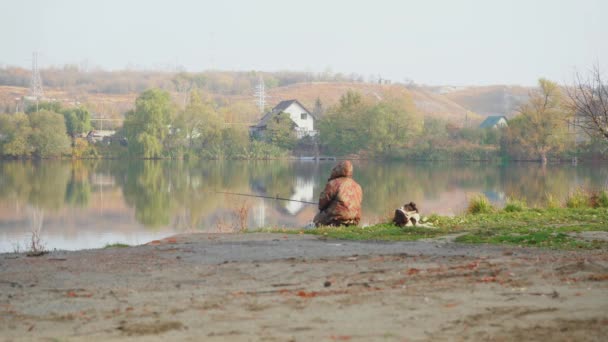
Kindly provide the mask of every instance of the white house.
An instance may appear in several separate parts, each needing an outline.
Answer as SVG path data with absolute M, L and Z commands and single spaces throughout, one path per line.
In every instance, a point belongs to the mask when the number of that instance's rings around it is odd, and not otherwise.
M 489 116 L 480 124 L 479 128 L 491 128 L 495 129 L 499 128 L 506 127 L 508 126 L 508 122 L 506 117 L 504 116 Z
M 96 143 L 100 142 L 104 140 L 104 138 L 110 138 L 115 135 L 116 131 L 112 130 L 93 130 L 89 132 L 87 136 L 87 140 L 91 143 Z
M 272 118 L 281 113 L 286 113 L 294 123 L 294 128 L 297 138 L 302 138 L 306 136 L 315 136 L 318 132 L 314 129 L 316 117 L 302 105 L 299 101 L 293 99 L 282 101 L 269 112 L 264 115 L 256 125 L 250 127 L 250 132 L 253 134 L 262 134 L 266 130 L 268 121 Z

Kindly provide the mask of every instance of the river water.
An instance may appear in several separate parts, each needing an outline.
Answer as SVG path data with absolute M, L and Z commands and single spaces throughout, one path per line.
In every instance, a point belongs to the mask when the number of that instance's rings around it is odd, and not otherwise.
M 198 162 L 105 160 L 101 161 L 0 161 L 0 252 L 25 251 L 33 231 L 37 232 L 46 248 L 71 250 L 103 247 L 112 243 L 141 244 L 178 233 L 197 232 L 233 232 L 242 228 L 273 227 L 305 227 L 316 213 L 316 206 L 299 202 L 233 195 L 224 192 L 286 198 L 315 203 L 335 162 L 257 161 L 204 161 Z M 608 167 L 604 165 L 549 165 L 544 168 L 535 163 L 516 163 L 505 165 L 482 163 L 421 163 L 361 161 L 355 163 L 355 179 L 364 190 L 363 223 L 376 223 L 389 217 L 397 206 L 410 201 L 416 202 L 423 215 L 433 213 L 451 215 L 463 212 L 471 196 L 483 194 L 498 206 L 502 206 L 508 197 L 526 200 L 529 205 L 542 205 L 548 196 L 561 200 L 577 188 L 590 189 L 605 188 L 608 184 Z

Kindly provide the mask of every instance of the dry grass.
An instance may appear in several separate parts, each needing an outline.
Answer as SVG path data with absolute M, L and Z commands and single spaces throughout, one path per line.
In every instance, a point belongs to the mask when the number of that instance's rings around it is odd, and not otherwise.
M 238 231 L 238 232 L 242 232 L 247 230 L 248 226 L 248 221 L 249 213 L 251 206 L 247 201 L 243 202 L 239 205 L 239 206 L 234 209 L 233 210 L 233 215 L 235 216 L 238 226 L 237 225 Z
M 29 256 L 40 256 L 45 254 L 48 253 L 42 240 L 40 234 L 39 230 L 34 229 L 31 234 L 30 240 L 28 248 L 26 255 Z
M 246 231 L 248 228 L 248 223 L 249 213 L 252 206 L 246 201 L 245 201 L 228 210 L 229 214 L 227 218 L 221 217 L 216 221 L 215 225 L 217 233 L 237 233 Z
M 484 195 L 479 194 L 473 197 L 469 202 L 467 209 L 467 214 L 485 214 L 494 212 L 495 210 L 494 206 L 491 203 Z

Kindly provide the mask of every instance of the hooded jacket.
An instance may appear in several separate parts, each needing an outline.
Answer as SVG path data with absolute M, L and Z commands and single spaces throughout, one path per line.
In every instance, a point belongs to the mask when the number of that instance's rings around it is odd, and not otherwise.
M 319 202 L 319 211 L 324 212 L 329 222 L 324 224 L 358 224 L 360 220 L 361 216 L 362 188 L 352 179 L 353 171 L 353 167 L 351 161 L 342 161 L 332 169 L 331 175 L 325 188 L 320 195 Z

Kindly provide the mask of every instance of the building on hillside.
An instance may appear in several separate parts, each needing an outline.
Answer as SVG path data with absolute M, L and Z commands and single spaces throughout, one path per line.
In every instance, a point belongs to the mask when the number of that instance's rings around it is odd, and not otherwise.
M 110 139 L 115 135 L 116 131 L 112 130 L 93 130 L 89 132 L 87 136 L 87 140 L 91 143 L 97 143 L 102 141 L 107 138 L 108 139 Z
M 298 139 L 308 136 L 315 136 L 319 132 L 314 129 L 315 125 L 316 117 L 298 101 L 294 99 L 282 101 L 269 112 L 264 115 L 256 125 L 250 126 L 250 134 L 255 135 L 263 135 L 269 121 L 277 115 L 281 113 L 286 113 L 293 122 L 293 126 Z
M 479 128 L 490 128 L 495 129 L 499 128 L 508 127 L 508 122 L 506 117 L 504 116 L 489 116 L 480 124 Z

